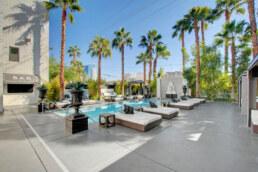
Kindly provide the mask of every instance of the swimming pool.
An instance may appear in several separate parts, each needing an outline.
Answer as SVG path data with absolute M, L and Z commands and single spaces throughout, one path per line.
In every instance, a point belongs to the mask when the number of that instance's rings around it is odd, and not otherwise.
M 94 121 L 92 120 L 98 121 L 98 118 L 99 114 L 106 113 L 115 113 L 121 111 L 119 110 L 123 110 L 124 105 L 128 105 L 134 107 L 143 107 L 149 105 L 150 100 L 151 101 L 159 104 L 160 102 L 155 99 L 146 99 L 142 100 L 135 100 L 122 102 L 112 103 L 102 105 L 98 105 L 82 107 L 79 109 L 88 116 L 94 120 L 89 119 L 89 123 L 93 123 Z M 55 113 L 59 115 L 64 117 L 66 116 L 66 112 L 62 111 L 56 111 Z M 70 114 L 74 113 L 74 111 L 71 107 L 71 109 L 69 109 L 68 114 Z

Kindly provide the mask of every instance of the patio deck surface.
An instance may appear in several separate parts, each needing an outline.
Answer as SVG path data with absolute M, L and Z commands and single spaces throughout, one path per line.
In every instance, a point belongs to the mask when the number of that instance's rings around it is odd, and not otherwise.
M 94 124 L 89 124 L 89 130 L 73 135 L 69 134 L 65 132 L 64 118 L 51 113 L 42 115 L 33 112 L 36 110 L 31 107 L 11 107 L 7 109 L 3 115 L 0 115 L 0 171 L 68 171 L 105 171 L 109 172 L 132 171 L 156 171 L 160 172 L 165 171 L 193 172 L 212 171 L 256 172 L 258 168 L 258 135 L 253 134 L 250 128 L 247 128 L 246 116 L 240 114 L 240 108 L 234 103 L 223 103 L 216 102 L 202 104 L 196 107 L 192 110 L 181 110 L 179 116 L 171 120 L 163 120 L 161 125 L 145 133 L 134 130 L 117 125 L 108 129 L 103 129 Z

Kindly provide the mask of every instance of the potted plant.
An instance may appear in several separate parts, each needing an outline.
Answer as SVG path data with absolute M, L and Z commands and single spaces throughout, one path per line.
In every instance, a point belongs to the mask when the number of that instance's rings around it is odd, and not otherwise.
M 74 134 L 88 129 L 88 116 L 84 114 L 79 112 L 79 107 L 83 104 L 82 102 L 83 94 L 83 90 L 82 90 L 84 86 L 82 83 L 78 82 L 71 84 L 71 92 L 70 90 L 71 96 L 71 104 L 75 110 L 74 114 L 72 114 L 66 117 L 66 131 L 68 131 L 70 133 Z
M 73 115 L 74 117 L 80 115 L 79 111 L 79 107 L 83 104 L 82 102 L 83 94 L 83 90 L 82 90 L 84 86 L 81 82 L 75 82 L 77 83 L 72 83 L 71 86 L 71 92 L 70 90 L 71 96 L 71 104 L 74 108 L 75 109 L 75 113 Z
M 39 99 L 40 97 L 42 101 L 45 97 L 46 99 L 46 94 L 48 89 L 47 88 L 45 84 L 43 84 L 37 87 L 37 88 L 39 91 Z
M 46 97 L 47 90 L 48 90 L 45 84 L 43 84 L 37 87 L 37 88 L 39 91 L 39 98 L 42 100 L 39 101 L 38 108 L 38 112 L 41 112 L 45 110 L 45 106 L 44 108 L 42 101 L 43 103 L 43 101 Z
M 184 84 L 183 89 L 184 96 L 186 96 L 187 88 L 186 84 L 185 86 Z

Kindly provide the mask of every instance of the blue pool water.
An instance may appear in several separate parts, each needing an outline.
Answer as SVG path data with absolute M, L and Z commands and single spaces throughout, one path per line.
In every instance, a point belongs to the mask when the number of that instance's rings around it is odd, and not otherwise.
M 92 120 L 98 121 L 98 118 L 99 114 L 106 113 L 115 113 L 121 111 L 119 110 L 123 110 L 124 105 L 128 105 L 134 107 L 141 107 L 148 106 L 150 101 L 157 103 L 159 106 L 160 102 L 154 99 L 148 100 L 150 99 L 145 99 L 143 100 L 137 100 L 127 101 L 123 102 L 113 103 L 102 105 L 91 106 L 81 107 L 80 110 L 86 114 L 88 116 L 94 120 L 89 119 L 89 123 L 93 123 L 94 121 Z M 65 117 L 66 115 L 67 114 L 63 111 L 56 111 L 57 114 Z M 74 110 L 72 109 L 71 108 L 68 112 L 68 114 L 70 114 L 74 113 Z

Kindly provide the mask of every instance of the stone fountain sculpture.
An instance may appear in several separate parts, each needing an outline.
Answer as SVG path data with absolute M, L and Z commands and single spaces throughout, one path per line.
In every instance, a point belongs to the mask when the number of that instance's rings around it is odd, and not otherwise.
M 171 81 L 170 81 L 167 88 L 166 94 L 166 98 L 177 98 L 177 94 L 175 90 L 174 83 Z

